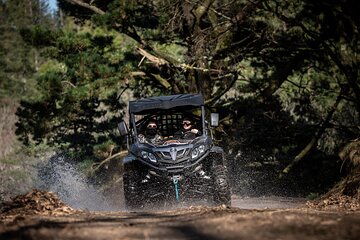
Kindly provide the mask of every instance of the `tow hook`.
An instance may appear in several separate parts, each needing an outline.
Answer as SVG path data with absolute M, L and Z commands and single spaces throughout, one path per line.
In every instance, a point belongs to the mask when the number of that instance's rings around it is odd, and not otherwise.
M 176 175 L 172 177 L 173 182 L 175 187 L 176 201 L 179 201 L 180 198 L 179 195 L 178 183 L 181 177 L 178 175 Z

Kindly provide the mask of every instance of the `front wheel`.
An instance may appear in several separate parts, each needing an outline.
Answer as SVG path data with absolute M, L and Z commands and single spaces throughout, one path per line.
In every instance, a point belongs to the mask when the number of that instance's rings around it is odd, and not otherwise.
M 225 205 L 230 206 L 231 204 L 231 195 L 227 172 L 226 168 L 222 165 L 215 165 L 213 169 L 213 176 L 214 192 L 213 199 L 215 204 L 220 205 L 224 204 Z
M 124 192 L 125 203 L 126 207 L 130 210 L 138 209 L 142 207 L 142 193 L 140 188 L 139 175 L 137 171 L 133 170 L 129 170 L 125 171 L 123 176 Z

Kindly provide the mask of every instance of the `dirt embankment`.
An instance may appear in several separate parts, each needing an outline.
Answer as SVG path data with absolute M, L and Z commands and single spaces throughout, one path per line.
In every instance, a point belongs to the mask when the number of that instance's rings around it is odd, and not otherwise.
M 13 201 L 5 204 L 0 215 L 0 239 L 300 239 L 360 239 L 360 210 L 346 210 L 340 207 L 333 207 L 331 211 L 318 210 L 301 205 L 297 208 L 287 209 L 245 209 L 225 207 L 191 207 L 162 211 L 130 212 L 123 211 L 119 212 L 92 212 L 75 210 L 65 205 L 52 193 L 35 190 L 27 194 L 16 197 Z M 320 208 L 322 206 L 314 204 L 312 207 Z

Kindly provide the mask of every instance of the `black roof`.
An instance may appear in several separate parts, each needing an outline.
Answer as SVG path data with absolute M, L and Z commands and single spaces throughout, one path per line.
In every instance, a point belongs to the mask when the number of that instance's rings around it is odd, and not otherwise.
M 141 99 L 129 102 L 129 113 L 140 113 L 144 111 L 152 110 L 157 109 L 162 109 L 164 110 L 182 106 L 200 106 L 204 105 L 204 101 L 201 94 L 181 94 L 177 95 L 172 95 L 166 96 L 152 97 Z

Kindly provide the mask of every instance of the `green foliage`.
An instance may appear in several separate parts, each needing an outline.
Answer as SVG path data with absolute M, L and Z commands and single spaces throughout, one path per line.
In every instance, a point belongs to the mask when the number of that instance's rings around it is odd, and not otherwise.
M 92 165 L 94 164 L 94 161 L 92 159 L 86 158 L 85 159 L 81 159 L 83 160 L 79 162 L 76 166 L 80 173 L 82 173 L 86 175 L 89 173 L 90 173 Z
M 244 148 L 255 148 L 264 155 L 272 154 L 272 149 L 282 149 L 278 155 L 286 159 L 300 151 L 314 135 L 332 110 L 335 100 L 340 97 L 341 101 L 330 121 L 326 122 L 325 130 L 318 144 L 319 148 L 328 152 L 335 152 L 340 143 L 359 135 L 360 100 L 358 54 L 358 5 L 353 1 L 279 1 L 269 0 L 256 3 L 246 0 L 228 1 L 91 1 L 91 6 L 83 7 L 70 0 L 60 0 L 59 7 L 72 18 L 65 18 L 63 29 L 54 31 L 41 28 L 34 28 L 22 33 L 28 44 L 49 45 L 42 55 L 51 59 L 41 66 L 37 76 L 38 95 L 30 101 L 23 102 L 19 110 L 20 122 L 18 126 L 18 134 L 25 143 L 47 141 L 74 149 L 81 148 L 93 153 L 96 145 L 100 146 L 109 139 L 115 140 L 114 130 L 125 106 L 119 103 L 120 93 L 128 87 L 135 98 L 165 94 L 200 92 L 205 96 L 208 106 L 221 114 L 225 130 L 234 138 L 226 137 L 231 143 L 240 140 Z
M 99 159 L 104 159 L 110 156 L 111 153 L 112 155 L 113 149 L 114 149 L 116 145 L 112 140 L 107 140 L 109 141 L 102 142 L 102 143 L 95 146 L 94 147 L 93 149 L 95 157 L 96 157 Z
M 22 35 L 28 27 L 35 27 L 41 29 L 42 26 L 47 25 L 49 28 L 54 22 L 52 18 L 49 14 L 46 2 L 42 0 L 32 0 L 28 1 L 12 0 L 0 1 L 0 66 L 0 98 L 7 97 L 12 97 L 17 99 L 30 96 L 34 94 L 35 84 L 33 77 L 37 67 L 42 60 L 37 49 L 33 45 L 22 38 Z M 39 38 L 36 38 L 36 41 L 47 41 Z
M 93 147 L 108 139 L 116 139 L 116 124 L 122 116 L 123 105 L 115 102 L 118 98 L 117 94 L 123 86 L 122 65 L 124 61 L 114 61 L 112 55 L 120 51 L 113 46 L 114 35 L 106 31 L 89 32 L 85 30 L 80 32 L 56 30 L 52 35 L 57 37 L 49 41 L 50 45 L 44 53 L 47 57 L 53 59 L 44 63 L 37 75 L 38 96 L 29 101 L 23 101 L 18 111 L 19 120 L 17 134 L 24 143 L 40 143 L 45 140 L 51 145 L 91 153 Z M 37 36 L 48 31 L 41 31 L 31 36 Z

